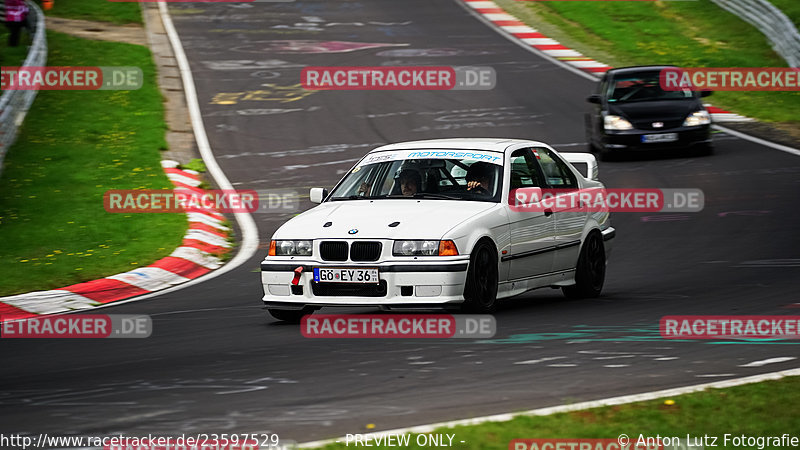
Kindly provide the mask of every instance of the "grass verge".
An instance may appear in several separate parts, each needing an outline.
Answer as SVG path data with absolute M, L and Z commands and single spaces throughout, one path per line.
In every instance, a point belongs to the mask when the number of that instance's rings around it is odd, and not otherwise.
M 512 0 L 496 0 L 498 4 L 521 20 L 586 55 L 613 66 L 668 64 L 686 67 L 786 67 L 786 62 L 773 52 L 766 38 L 752 26 L 708 1 L 685 2 L 519 2 Z M 710 100 L 714 105 L 769 122 L 777 122 L 800 128 L 800 118 L 796 115 L 800 107 L 800 92 L 715 92 Z
M 45 15 L 64 18 L 108 22 L 119 24 L 143 24 L 139 2 L 133 1 L 89 0 L 54 0 L 53 7 L 51 10 L 45 11 Z M 37 0 L 37 2 L 41 5 L 41 0 Z
M 160 165 L 160 150 L 166 147 L 164 113 L 150 52 L 145 46 L 86 40 L 48 31 L 49 52 L 48 66 L 137 66 L 143 68 L 144 86 L 136 91 L 40 91 L 26 118 L 17 141 L 6 155 L 0 186 L 0 232 L 4 237 L 0 259 L 0 295 L 9 295 L 34 290 L 56 288 L 145 266 L 173 251 L 180 243 L 187 227 L 186 217 L 182 214 L 109 214 L 103 207 L 103 193 L 109 189 L 172 188 Z
M 707 444 L 706 449 L 759 448 L 755 446 L 723 445 L 724 434 L 760 437 L 768 436 L 795 435 L 800 428 L 800 377 L 790 377 L 779 380 L 683 395 L 672 398 L 673 404 L 659 400 L 542 416 L 521 416 L 506 422 L 497 422 L 435 430 L 432 434 L 455 434 L 452 448 L 461 449 L 503 450 L 509 448 L 509 441 L 516 439 L 563 439 L 570 438 L 595 439 L 600 438 L 615 439 L 621 434 L 627 434 L 634 443 L 641 435 L 645 437 L 701 437 L 706 435 L 718 438 L 715 448 Z M 353 448 L 353 441 L 350 446 L 335 444 L 322 447 L 329 450 Z M 404 448 L 427 449 L 432 447 L 412 445 Z M 793 448 L 797 447 L 765 446 L 770 449 Z M 391 447 L 373 446 L 372 449 L 397 448 Z M 416 434 L 409 441 L 416 443 Z
M 28 47 L 31 43 L 31 38 L 29 33 L 24 28 L 21 33 L 19 46 L 13 47 L 8 46 L 8 38 L 9 34 L 5 25 L 0 24 L 0 48 L 3 48 L 0 52 L 0 64 L 4 67 L 12 66 L 13 67 L 22 66 L 25 59 L 28 53 Z

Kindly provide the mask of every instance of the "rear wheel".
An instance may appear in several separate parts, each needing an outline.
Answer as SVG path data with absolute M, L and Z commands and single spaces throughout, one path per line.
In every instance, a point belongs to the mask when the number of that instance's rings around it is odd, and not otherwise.
M 287 322 L 292 323 L 299 323 L 304 315 L 314 314 L 314 309 L 309 307 L 304 308 L 299 310 L 275 309 L 268 309 L 269 314 L 276 319 Z
M 498 282 L 497 253 L 494 246 L 486 241 L 482 241 L 477 244 L 472 253 L 470 260 L 464 294 L 465 301 L 462 309 L 467 312 L 487 313 L 496 310 Z
M 576 269 L 575 279 L 576 285 L 562 287 L 562 291 L 567 298 L 598 298 L 603 288 L 605 276 L 606 261 L 603 242 L 599 233 L 593 232 L 588 236 L 581 249 Z

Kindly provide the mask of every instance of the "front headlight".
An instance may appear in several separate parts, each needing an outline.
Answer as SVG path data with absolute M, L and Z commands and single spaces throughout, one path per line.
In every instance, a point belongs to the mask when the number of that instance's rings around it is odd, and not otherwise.
M 312 256 L 312 242 L 308 240 L 272 240 L 270 244 L 269 256 Z
M 627 120 L 619 116 L 615 115 L 606 115 L 604 118 L 604 128 L 607 130 L 615 130 L 620 131 L 625 130 L 629 130 L 633 129 L 632 124 Z
M 454 242 L 450 240 L 438 241 L 440 240 L 396 240 L 393 245 L 393 256 L 457 256 L 458 252 Z
M 711 122 L 710 114 L 705 110 L 699 110 L 689 115 L 684 121 L 683 126 L 690 127 L 710 124 Z

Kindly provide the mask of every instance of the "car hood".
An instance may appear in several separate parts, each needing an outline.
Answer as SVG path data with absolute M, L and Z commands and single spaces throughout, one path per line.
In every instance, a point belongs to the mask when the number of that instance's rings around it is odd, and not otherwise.
M 681 120 L 685 119 L 688 114 L 701 108 L 701 102 L 697 99 L 686 99 L 684 100 L 672 100 L 644 101 L 624 103 L 609 103 L 609 113 L 622 116 L 631 121 L 652 121 L 657 120 L 664 121 Z
M 328 239 L 332 238 L 349 239 L 363 238 L 372 239 L 441 239 L 448 230 L 481 213 L 498 206 L 496 203 L 469 201 L 389 199 L 371 201 L 367 200 L 358 200 L 326 202 L 288 221 L 275 232 L 273 239 Z M 330 221 L 330 226 L 323 226 Z M 396 221 L 397 225 L 390 227 Z

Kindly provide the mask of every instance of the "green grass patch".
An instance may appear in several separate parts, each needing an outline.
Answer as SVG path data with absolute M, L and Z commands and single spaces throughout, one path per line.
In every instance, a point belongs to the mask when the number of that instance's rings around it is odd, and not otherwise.
M 4 236 L 0 259 L 0 296 L 42 289 L 56 288 L 144 266 L 170 253 L 179 245 L 187 227 L 186 217 L 182 214 L 112 214 L 104 211 L 103 194 L 110 189 L 173 188 L 160 166 L 160 150 L 166 147 L 164 113 L 150 52 L 146 47 L 127 44 L 85 40 L 58 33 L 48 32 L 49 49 L 48 66 L 137 66 L 143 68 L 144 86 L 136 91 L 40 91 L 22 127 L 17 141 L 6 156 L 0 184 L 0 233 Z
M 595 439 L 615 439 L 621 434 L 627 434 L 634 443 L 641 435 L 645 437 L 701 437 L 705 435 L 719 437 L 714 448 L 706 445 L 706 449 L 738 449 L 759 447 L 723 445 L 723 438 L 726 433 L 737 436 L 779 436 L 785 433 L 795 436 L 800 428 L 800 376 L 780 380 L 707 391 L 673 397 L 674 404 L 665 404 L 665 399 L 544 416 L 521 416 L 506 422 L 498 422 L 434 430 L 434 434 L 455 434 L 452 448 L 461 449 L 503 450 L 509 448 L 509 441 L 516 439 L 563 439 L 572 438 Z M 322 447 L 329 450 L 353 448 L 353 441 L 348 447 L 343 443 Z M 788 449 L 793 447 L 766 446 L 771 449 Z M 421 449 L 431 448 L 412 445 L 404 448 Z M 371 449 L 398 448 L 375 446 Z M 409 442 L 414 443 L 417 439 L 415 434 Z
M 707 0 L 692 2 L 519 2 L 512 0 L 497 0 L 498 4 L 525 22 L 586 55 L 613 66 L 668 64 L 686 67 L 787 67 L 786 62 L 773 52 L 767 39 L 755 28 Z M 766 121 L 799 124 L 797 113 L 800 108 L 800 92 L 717 92 L 709 99 L 715 105 Z
M 45 15 L 64 18 L 108 22 L 119 24 L 139 24 L 143 23 L 139 2 L 133 1 L 88 0 L 54 0 L 53 8 L 45 12 Z M 41 7 L 41 0 L 37 0 L 37 1 Z
M 181 165 L 181 169 L 188 170 L 193 170 L 199 172 L 206 172 L 207 169 L 202 159 L 196 158 L 189 162 Z
M 0 64 L 4 67 L 13 67 L 22 66 L 25 59 L 28 53 L 28 47 L 31 43 L 31 37 L 27 30 L 23 29 L 21 33 L 19 46 L 13 47 L 8 47 L 8 38 L 9 34 L 7 29 L 4 25 L 0 25 L 0 47 L 2 50 L 0 53 Z

